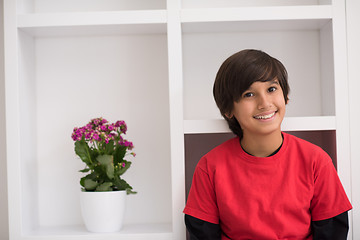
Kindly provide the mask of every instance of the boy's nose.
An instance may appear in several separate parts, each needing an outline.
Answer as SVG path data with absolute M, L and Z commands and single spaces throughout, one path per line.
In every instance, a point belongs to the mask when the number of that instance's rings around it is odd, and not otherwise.
M 269 96 L 268 96 L 265 94 L 260 94 L 262 95 L 258 95 L 258 109 L 264 109 L 268 108 L 271 104 L 270 101 Z

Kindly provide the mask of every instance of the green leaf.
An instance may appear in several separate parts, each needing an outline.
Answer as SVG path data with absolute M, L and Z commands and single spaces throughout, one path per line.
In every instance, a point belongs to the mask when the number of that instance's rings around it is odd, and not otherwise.
M 87 190 L 95 190 L 98 185 L 98 183 L 97 182 L 92 180 L 93 179 L 85 179 L 84 182 L 84 188 Z
M 105 153 L 109 155 L 112 155 L 114 151 L 114 141 L 112 140 L 110 140 L 108 144 L 105 145 Z
M 94 181 L 95 183 L 98 177 L 97 173 L 95 172 L 93 172 L 89 174 L 84 177 L 83 176 L 80 180 L 80 185 L 85 188 L 85 180 L 87 180 L 88 179 Z M 89 181 L 88 182 L 89 184 Z
M 120 178 L 115 178 L 114 180 L 114 184 L 117 189 L 120 190 L 127 190 L 125 189 L 131 187 L 126 181 Z
M 118 190 L 126 190 L 127 194 L 135 194 L 138 192 L 132 191 L 133 188 L 124 180 L 120 178 L 115 178 L 114 182 L 115 186 L 117 189 Z
M 96 172 L 93 172 L 91 173 L 85 176 L 87 177 L 84 178 L 89 179 L 96 181 L 97 180 L 99 176 Z
M 93 164 L 94 162 L 94 161 L 97 157 L 99 154 L 99 153 L 97 149 L 94 149 L 90 148 L 90 154 Z
M 119 176 L 120 176 L 126 172 L 130 167 L 132 163 L 129 161 L 123 160 L 124 164 L 125 162 L 125 167 L 122 167 L 122 165 L 117 173 Z
M 113 183 L 109 182 L 104 182 L 103 184 L 99 185 L 96 189 L 96 191 L 112 191 L 111 185 L 112 187 Z
M 90 153 L 90 149 L 86 142 L 83 140 L 75 142 L 75 152 L 86 165 L 90 167 L 92 166 L 92 162 Z
M 88 168 L 86 168 L 82 170 L 79 170 L 79 172 L 85 173 L 91 170 Z
M 82 177 L 80 180 L 80 185 L 83 187 L 85 187 L 85 182 L 84 184 L 86 177 Z
M 111 155 L 99 155 L 97 158 L 97 160 L 100 164 L 105 170 L 106 174 L 109 179 L 113 179 L 114 177 L 114 173 L 113 156 Z
M 128 189 L 130 188 L 126 189 L 126 191 L 127 195 L 132 194 L 137 194 L 137 192 L 133 191 L 131 190 L 133 189 Z
M 100 178 L 101 179 L 106 179 L 104 178 L 108 179 L 107 175 L 106 174 L 106 168 L 103 166 L 99 164 L 95 166 L 94 169 L 94 174 L 95 172 L 98 179 Z
M 126 153 L 127 147 L 120 145 L 118 145 L 115 150 L 114 155 L 113 153 L 114 159 L 114 165 L 116 165 L 121 162 L 122 162 L 123 158 L 124 158 Z

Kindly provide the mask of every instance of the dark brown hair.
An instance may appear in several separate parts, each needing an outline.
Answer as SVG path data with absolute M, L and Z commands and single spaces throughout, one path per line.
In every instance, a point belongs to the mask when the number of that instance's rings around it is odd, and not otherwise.
M 238 101 L 243 93 L 255 82 L 259 81 L 263 82 L 270 81 L 277 79 L 282 89 L 285 101 L 287 104 L 289 91 L 288 78 L 287 72 L 283 64 L 278 60 L 272 57 L 263 51 L 251 49 L 247 49 L 236 53 L 226 59 L 220 67 L 216 76 L 213 88 L 213 93 L 215 101 L 222 115 L 228 123 L 229 127 L 233 133 L 242 138 L 242 129 L 235 117 L 229 118 L 226 116 L 230 116 L 234 106 L 234 102 Z

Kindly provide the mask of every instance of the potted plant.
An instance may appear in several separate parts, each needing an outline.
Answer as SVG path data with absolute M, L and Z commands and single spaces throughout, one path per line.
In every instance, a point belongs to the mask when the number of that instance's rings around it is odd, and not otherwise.
M 125 121 L 117 121 L 114 123 L 110 123 L 102 117 L 93 119 L 83 127 L 75 127 L 71 136 L 75 143 L 75 152 L 86 165 L 80 172 L 87 174 L 79 180 L 82 187 L 80 198 L 81 202 L 81 209 L 85 224 L 88 230 L 94 232 L 113 232 L 121 229 L 124 210 L 125 198 L 126 194 L 135 194 L 132 187 L 121 177 L 131 166 L 131 162 L 124 159 L 129 155 L 134 157 L 136 153 L 132 152 L 133 147 L 133 143 L 122 137 L 126 134 L 127 128 Z

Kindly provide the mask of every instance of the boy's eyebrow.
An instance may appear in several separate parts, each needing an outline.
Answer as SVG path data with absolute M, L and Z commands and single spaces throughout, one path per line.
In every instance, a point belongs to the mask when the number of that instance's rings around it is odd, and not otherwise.
M 275 78 L 275 79 L 268 81 L 265 82 L 269 84 L 269 85 L 274 84 L 280 85 L 279 81 L 277 81 L 279 80 Z M 245 93 L 247 91 L 251 91 L 252 89 L 252 85 L 250 85 L 250 87 L 243 92 Z
M 278 79 L 274 79 L 268 82 L 271 84 L 279 84 L 279 83 Z

